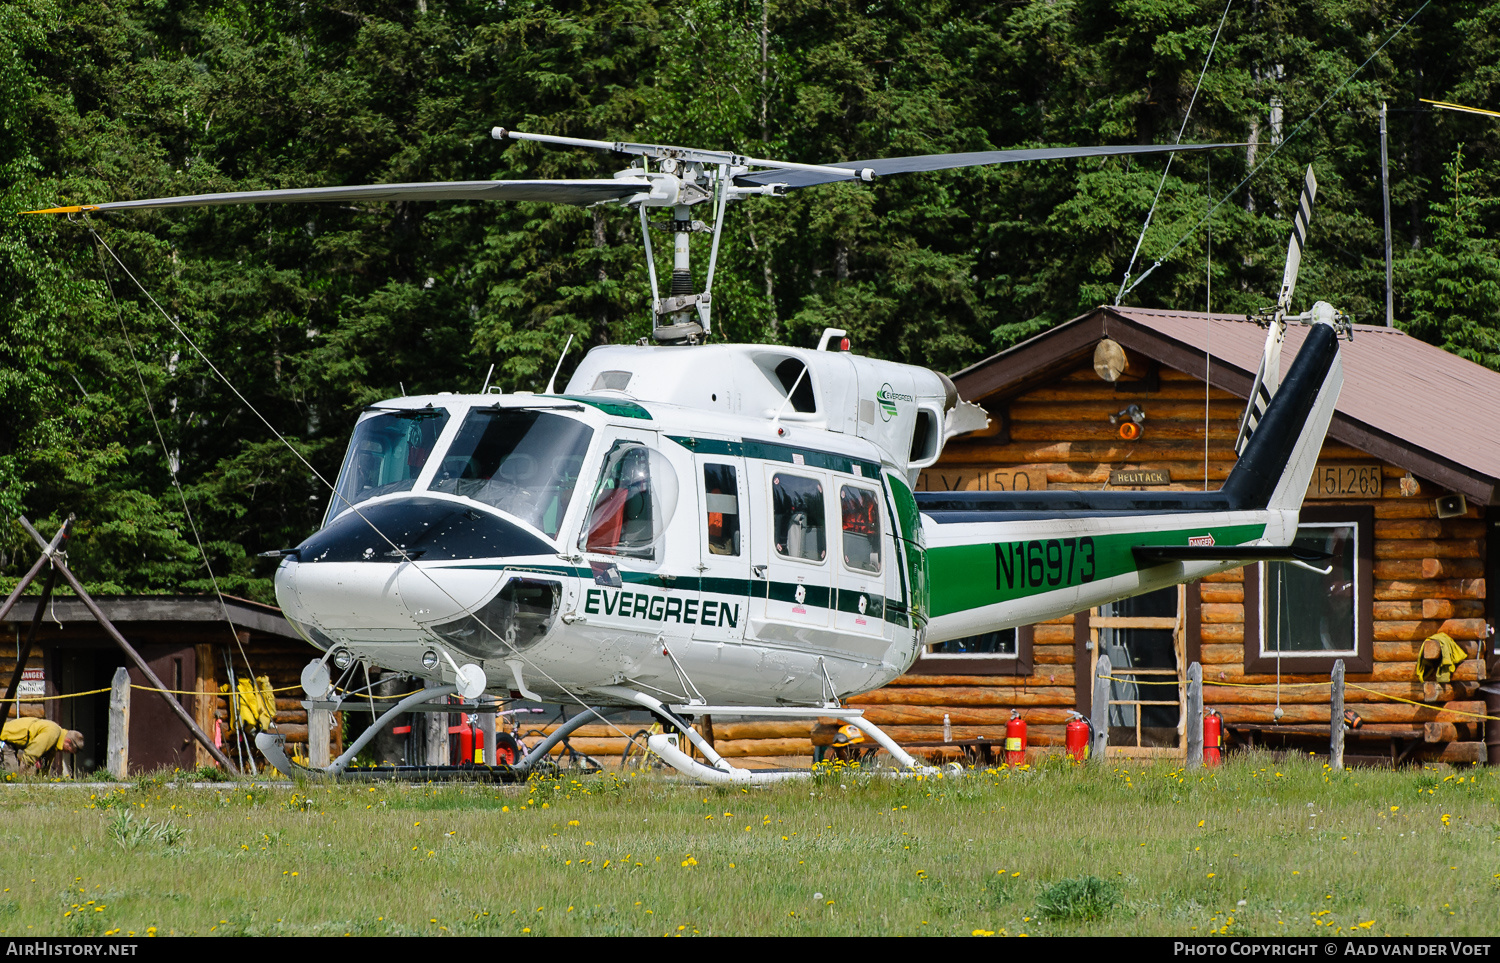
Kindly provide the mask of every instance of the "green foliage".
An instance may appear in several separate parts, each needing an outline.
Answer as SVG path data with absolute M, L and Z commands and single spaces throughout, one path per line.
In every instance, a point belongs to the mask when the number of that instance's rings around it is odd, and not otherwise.
M 1105 919 L 1122 901 L 1123 895 L 1117 885 L 1092 875 L 1064 879 L 1043 888 L 1038 896 L 1037 905 L 1039 915 L 1051 921 L 1084 922 Z
M 1448 196 L 1432 203 L 1434 228 L 1432 245 L 1409 256 L 1403 264 L 1412 316 L 1404 327 L 1412 334 L 1476 362 L 1494 368 L 1500 368 L 1500 245 L 1483 235 L 1483 216 L 1497 205 L 1494 199 L 1474 194 L 1474 172 L 1464 168 L 1462 146 L 1444 170 Z
M 121 849 L 132 850 L 147 846 L 171 847 L 177 845 L 187 832 L 166 819 L 154 820 L 146 816 L 137 817 L 131 810 L 118 810 L 111 819 L 107 828 L 107 833 Z
M 92 589 L 139 592 L 228 591 L 268 601 L 274 564 L 256 553 L 299 543 L 319 522 L 354 418 L 368 402 L 401 394 L 477 388 L 491 363 L 504 389 L 541 389 L 568 334 L 577 341 L 560 374 L 566 380 L 586 348 L 647 334 L 646 275 L 635 222 L 626 210 L 466 202 L 232 207 L 58 218 L 15 214 L 61 204 L 225 190 L 445 179 L 609 177 L 620 157 L 489 138 L 491 125 L 578 136 L 701 145 L 808 162 L 1044 145 L 1166 142 L 1177 135 L 1224 7 L 1220 0 L 1055 0 L 997 5 L 961 0 L 718 0 L 515 3 L 363 0 L 338 6 L 33 0 L 0 11 L 0 512 L 52 529 L 76 513 L 71 563 Z M 1342 0 L 1233 5 L 1182 138 L 1255 145 L 1176 158 L 1155 207 L 1133 276 L 1161 262 L 1125 302 L 1154 307 L 1204 308 L 1237 312 L 1273 301 L 1303 167 L 1315 161 L 1322 191 L 1298 293 L 1373 320 L 1385 302 L 1376 109 L 1390 102 L 1393 221 L 1402 281 L 1396 313 L 1414 334 L 1486 364 L 1499 365 L 1500 283 L 1492 247 L 1500 138 L 1490 120 L 1427 111 L 1420 96 L 1493 106 L 1500 89 L 1500 2 L 1471 0 L 1429 10 L 1312 116 L 1408 13 Z M 733 205 L 713 290 L 722 337 L 810 345 L 826 325 L 850 330 L 856 351 L 953 371 L 1115 297 L 1167 161 L 1159 157 L 1016 165 L 834 185 Z M 0 590 L 36 557 L 28 536 L 0 525 Z M 1269 111 L 1276 100 L 1284 118 L 1279 147 Z

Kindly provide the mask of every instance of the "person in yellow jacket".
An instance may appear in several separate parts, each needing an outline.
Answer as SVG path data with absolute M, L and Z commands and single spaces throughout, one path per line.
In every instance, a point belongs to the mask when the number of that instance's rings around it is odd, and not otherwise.
M 33 773 L 44 770 L 49 767 L 57 750 L 73 753 L 84 747 L 84 739 L 82 733 L 75 730 L 64 731 L 57 723 L 42 718 L 20 718 L 7 721 L 0 731 L 0 740 L 5 743 L 7 748 L 19 754 L 18 767 L 20 771 Z

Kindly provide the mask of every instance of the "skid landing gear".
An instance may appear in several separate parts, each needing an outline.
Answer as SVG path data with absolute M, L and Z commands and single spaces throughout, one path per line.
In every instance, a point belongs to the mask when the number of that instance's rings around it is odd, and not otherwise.
M 604 721 L 613 711 L 609 709 L 591 709 L 568 720 L 509 765 L 468 764 L 457 766 L 394 766 L 349 768 L 351 761 L 382 730 L 403 713 L 417 711 L 474 711 L 483 707 L 451 706 L 441 701 L 457 691 L 455 686 L 449 685 L 422 690 L 407 697 L 388 709 L 327 768 L 312 768 L 293 762 L 285 752 L 283 735 L 263 732 L 256 736 L 256 745 L 271 765 L 288 777 L 309 779 L 429 781 L 450 780 L 497 782 L 520 782 L 534 774 L 543 775 L 560 771 L 549 757 L 550 752 L 579 728 L 594 721 Z M 325 705 L 312 704 L 317 708 L 339 708 L 338 704 L 330 703 Z
M 618 686 L 599 687 L 591 691 L 613 707 L 588 707 L 548 734 L 511 765 L 415 766 L 347 768 L 358 753 L 400 714 L 415 711 L 451 711 L 454 707 L 438 701 L 457 691 L 450 685 L 415 692 L 390 708 L 325 769 L 315 769 L 294 763 L 285 752 L 283 735 L 261 732 L 255 742 L 268 761 L 285 776 L 314 779 L 427 781 L 447 779 L 512 783 L 558 771 L 557 765 L 549 758 L 551 751 L 580 727 L 632 708 L 646 709 L 661 721 L 666 732 L 648 737 L 648 747 L 669 765 L 694 780 L 711 784 L 762 785 L 811 777 L 809 769 L 741 769 L 727 762 L 683 717 L 698 714 L 727 714 L 764 718 L 791 718 L 832 717 L 859 729 L 869 739 L 888 752 L 898 767 L 885 773 L 898 777 L 937 775 L 943 770 L 921 764 L 874 724 L 863 718 L 862 710 L 832 706 L 818 707 L 778 706 L 766 707 L 712 706 L 695 702 L 672 706 L 636 690 Z M 679 746 L 685 738 L 708 763 L 693 758 Z M 318 708 L 337 708 L 337 704 L 308 704 Z

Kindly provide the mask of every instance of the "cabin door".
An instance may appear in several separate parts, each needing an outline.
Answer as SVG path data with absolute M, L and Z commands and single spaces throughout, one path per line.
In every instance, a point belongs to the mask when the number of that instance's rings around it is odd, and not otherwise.
M 829 646 L 833 641 L 830 609 L 833 602 L 830 521 L 837 518 L 837 502 L 830 497 L 831 476 L 823 471 L 801 465 L 776 463 L 762 467 L 762 496 L 757 499 L 758 520 L 755 536 L 751 539 L 752 581 L 751 615 L 757 624 L 751 628 L 761 640 L 805 646 Z
M 837 490 L 833 500 L 838 506 L 838 519 L 829 529 L 835 533 L 831 539 L 836 593 L 831 607 L 840 647 L 862 662 L 879 663 L 887 648 L 887 623 L 884 616 L 886 566 L 896 563 L 886 548 L 885 533 L 890 532 L 890 520 L 884 516 L 879 480 L 833 476 Z
M 1099 653 L 1108 654 L 1115 680 L 1111 682 L 1108 717 L 1110 750 L 1126 755 L 1179 755 L 1183 750 L 1184 717 L 1183 710 L 1186 688 L 1186 585 L 1178 585 L 1095 608 L 1089 614 L 1091 663 L 1090 679 L 1095 675 Z

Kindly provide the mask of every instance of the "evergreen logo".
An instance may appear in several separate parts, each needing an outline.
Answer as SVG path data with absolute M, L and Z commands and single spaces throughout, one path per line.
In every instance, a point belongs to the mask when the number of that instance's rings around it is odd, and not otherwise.
M 885 383 L 878 391 L 876 397 L 881 410 L 882 420 L 888 422 L 899 414 L 896 401 L 914 402 L 911 396 L 895 392 L 889 383 Z

